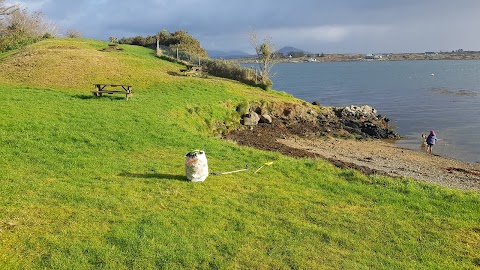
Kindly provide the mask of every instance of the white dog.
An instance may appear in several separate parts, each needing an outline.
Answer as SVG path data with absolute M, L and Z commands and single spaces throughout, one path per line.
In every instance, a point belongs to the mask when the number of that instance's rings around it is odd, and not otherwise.
M 422 143 L 422 147 L 426 146 L 427 145 L 426 140 L 428 136 L 427 134 L 423 133 L 422 136 L 422 140 L 423 138 Z

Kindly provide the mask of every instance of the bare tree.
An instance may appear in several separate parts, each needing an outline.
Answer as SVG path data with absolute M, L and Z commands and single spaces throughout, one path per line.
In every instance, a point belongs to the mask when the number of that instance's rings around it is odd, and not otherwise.
M 250 44 L 254 47 L 257 55 L 257 61 L 259 65 L 259 76 L 261 85 L 266 89 L 270 88 L 272 84 L 271 78 L 271 69 L 273 65 L 274 53 L 275 51 L 274 46 L 271 40 L 271 37 L 264 38 L 260 44 L 258 40 L 257 35 L 254 31 L 250 31 L 248 34 L 250 40 Z
M 22 9 L 15 5 L 7 6 L 4 2 L 6 0 L 0 0 L 0 30 L 3 34 L 16 33 L 20 33 L 32 37 L 41 37 L 47 34 L 53 36 L 57 34 L 56 25 L 46 20 L 41 12 L 29 13 L 26 9 Z
M 5 21 L 6 17 L 10 15 L 15 11 L 19 8 L 18 7 L 14 5 L 10 6 L 5 5 L 4 0 L 0 0 L 0 33 L 3 33 L 7 27 L 4 21 Z
M 5 0 L 0 0 L 0 16 L 3 16 L 9 15 L 13 12 L 18 9 L 18 6 L 14 5 L 10 6 L 5 5 Z M 0 17 L 1 20 L 2 17 Z
M 114 44 L 118 44 L 118 38 L 114 36 L 110 36 L 109 38 L 109 42 Z
M 69 38 L 82 38 L 83 36 L 83 35 L 80 31 L 73 29 L 69 29 L 68 31 L 67 29 L 66 36 Z
M 29 14 L 26 9 L 19 9 L 17 8 L 6 17 L 5 22 L 7 29 L 7 31 L 21 33 L 28 36 L 33 37 L 41 37 L 47 35 L 56 36 L 57 32 L 56 26 L 52 23 L 44 19 L 42 12 L 36 12 Z

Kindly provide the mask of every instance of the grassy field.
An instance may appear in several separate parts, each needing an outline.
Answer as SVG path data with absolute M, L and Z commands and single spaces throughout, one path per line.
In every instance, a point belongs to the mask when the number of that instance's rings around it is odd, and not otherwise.
M 0 55 L 0 114 L 0 269 L 340 269 L 479 269 L 480 262 L 480 193 L 453 190 L 404 179 L 393 179 L 377 176 L 367 177 L 354 170 L 341 170 L 322 160 L 298 159 L 238 146 L 213 136 L 231 127 L 240 117 L 234 108 L 247 101 L 300 102 L 285 94 L 263 90 L 215 78 L 189 78 L 176 75 L 182 66 L 155 58 L 151 50 L 126 45 L 122 52 L 102 52 L 108 43 L 81 39 L 52 39 L 13 53 Z M 250 171 L 229 175 L 211 176 L 203 183 L 186 183 L 183 162 L 185 154 L 194 149 L 205 149 L 211 172 L 241 169 L 247 164 L 254 168 L 270 161 L 275 162 L 255 175 Z M 93 82 L 134 84 L 135 96 L 127 102 L 121 95 L 92 98 Z

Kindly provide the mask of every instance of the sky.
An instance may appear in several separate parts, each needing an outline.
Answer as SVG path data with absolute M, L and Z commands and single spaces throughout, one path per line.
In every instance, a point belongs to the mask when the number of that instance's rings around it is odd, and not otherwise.
M 81 32 L 84 37 L 102 40 L 108 40 L 112 35 L 118 38 L 153 35 L 164 29 L 169 31 L 184 30 L 200 41 L 203 48 L 210 50 L 255 52 L 249 41 L 248 33 L 254 31 L 260 40 L 269 38 L 277 50 L 288 45 L 314 53 L 390 53 L 465 50 L 480 50 L 480 0 L 298 0 L 294 1 L 260 0 L 140 0 L 132 1 L 114 0 L 5 0 L 6 4 L 18 4 L 31 12 L 38 11 L 42 12 L 45 18 L 56 24 L 60 34 L 65 34 L 67 30 L 75 30 Z

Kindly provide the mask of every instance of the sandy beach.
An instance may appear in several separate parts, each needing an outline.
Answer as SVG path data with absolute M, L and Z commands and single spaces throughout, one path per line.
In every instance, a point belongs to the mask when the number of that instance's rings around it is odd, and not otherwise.
M 380 174 L 395 177 L 406 177 L 421 181 L 432 183 L 455 189 L 480 191 L 480 164 L 467 163 L 433 154 L 401 148 L 391 143 L 380 140 L 366 139 L 368 140 L 340 139 L 326 136 L 322 137 L 300 136 L 293 134 L 287 129 L 281 126 L 269 125 L 262 125 L 250 130 L 239 130 L 228 135 L 227 139 L 235 141 L 239 144 L 255 147 L 261 149 L 280 152 L 287 155 L 298 157 L 323 158 L 331 162 L 338 167 L 358 169 L 366 174 Z

